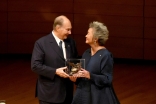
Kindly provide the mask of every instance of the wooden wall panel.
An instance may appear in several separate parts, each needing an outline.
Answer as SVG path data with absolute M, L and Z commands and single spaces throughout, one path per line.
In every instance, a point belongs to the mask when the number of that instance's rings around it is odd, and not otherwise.
M 143 27 L 143 18 L 141 17 L 136 17 L 120 16 L 109 16 L 105 15 L 107 16 L 102 15 L 98 15 L 94 14 L 95 15 L 85 14 L 74 14 L 74 23 L 78 23 L 82 24 L 86 23 L 88 24 L 93 21 L 98 21 L 103 22 L 107 25 L 118 26 L 124 26 L 139 27 Z
M 33 49 L 33 44 L 31 43 L 26 43 L 28 44 L 24 43 L 12 43 L 12 45 L 10 41 L 8 44 L 8 54 L 31 54 Z
M 143 39 L 137 38 L 124 38 L 110 37 L 106 43 L 105 45 L 107 49 L 112 52 L 115 58 L 133 58 L 135 57 L 137 59 L 142 59 L 144 55 L 143 54 Z M 85 38 L 86 40 L 85 36 L 78 34 L 80 35 L 74 36 L 74 37 L 77 43 L 78 43 L 77 45 L 79 52 L 80 55 L 84 53 L 83 52 L 88 48 L 90 48 L 90 46 L 89 45 L 85 43 Z
M 112 38 L 109 38 L 106 44 L 108 45 L 106 46 L 117 48 L 115 47 L 126 48 L 131 48 L 132 50 L 137 48 L 142 49 L 143 49 L 143 40 L 139 38 L 123 38 L 117 37 L 119 38 L 115 37 L 110 37 Z
M 0 12 L 7 12 L 7 0 L 1 0 L 0 3 Z
M 145 27 L 144 25 L 144 38 L 147 39 L 145 38 L 152 39 L 156 39 L 156 23 L 155 25 L 156 21 L 156 17 L 155 19 L 156 15 L 156 12 L 154 11 L 156 11 L 156 7 L 155 10 L 154 10 L 150 9 L 152 10 L 147 10 L 146 8 L 145 13 L 146 11 L 145 15 L 146 13 L 145 17 L 144 22 Z M 155 12 L 155 15 L 154 13 L 148 14 L 147 13 L 151 12 L 151 11 Z
M 144 36 L 145 38 L 143 39 L 156 39 L 156 28 L 152 27 L 148 27 L 144 28 Z
M 34 44 L 34 40 L 35 42 L 37 38 L 38 39 L 46 34 L 38 34 L 36 37 L 36 34 L 32 34 L 24 33 L 26 34 L 22 33 L 15 33 L 17 34 L 12 34 L 8 36 L 8 40 L 10 44 L 16 43 L 17 44 L 24 43 L 22 44 L 26 43 L 24 44 L 30 44 L 28 43 Z M 12 36 L 11 37 L 11 35 L 12 35 Z M 28 41 L 28 39 L 29 39 L 29 40 Z
M 113 15 L 120 16 L 118 15 L 123 16 L 143 16 L 143 6 L 141 5 L 108 5 L 104 3 L 95 3 L 97 4 L 93 3 L 75 3 L 74 8 L 74 13 L 90 14 L 95 14 L 99 15 L 97 14 L 104 15 Z
M 7 53 L 7 0 L 1 0 L 0 3 L 0 54 L 4 54 Z
M 146 5 L 144 11 L 145 18 L 146 17 L 156 17 L 156 7 L 154 6 L 150 6 Z
M 87 34 L 89 23 L 96 20 L 105 23 L 110 33 L 109 39 L 106 44 L 107 48 L 114 53 L 115 57 L 120 58 L 146 59 L 151 59 L 153 60 L 155 49 L 156 46 L 154 41 L 156 40 L 156 24 L 155 26 L 156 18 L 156 0 L 133 0 L 129 1 L 121 0 L 58 0 L 45 0 L 47 1 L 39 0 L 1 0 L 0 5 L 0 48 L 8 47 L 3 50 L 4 51 L 0 50 L 0 53 L 31 53 L 34 43 L 38 38 L 51 32 L 54 18 L 59 15 L 65 15 L 71 20 L 73 28 L 71 37 L 74 37 L 77 43 L 80 56 L 90 46 L 85 43 L 85 35 Z M 154 47 L 148 47 L 152 45 Z
M 144 58 L 147 60 L 156 60 L 156 39 L 145 39 L 144 45 L 145 43 L 144 48 Z
M 85 43 L 86 38 L 85 37 L 86 33 L 85 35 L 80 34 L 76 34 L 75 36 L 74 34 L 74 39 L 76 42 L 77 47 L 79 56 L 83 56 L 82 55 L 86 49 L 88 49 L 90 46 L 89 45 Z
M 36 34 L 38 35 L 30 33 L 29 34 L 27 33 L 17 33 L 15 34 L 9 34 L 8 39 L 8 53 L 12 54 L 13 53 L 18 54 L 22 54 L 20 53 L 25 54 L 32 53 L 33 48 L 34 46 L 34 42 L 41 37 L 45 35 L 46 34 Z
M 8 23 L 8 49 L 9 53 L 32 53 L 32 46 L 33 48 L 35 41 L 40 37 L 49 34 L 52 30 L 53 21 L 56 16 L 57 16 L 62 14 L 56 13 L 33 13 L 35 14 L 28 12 L 29 13 L 15 12 L 10 12 L 8 18 L 9 22 Z M 72 20 L 72 14 L 66 14 L 64 13 L 66 16 Z
M 132 27 L 118 26 L 106 25 L 109 31 L 109 36 L 112 37 L 112 36 L 115 37 L 128 37 L 139 38 L 143 38 L 143 28 L 141 27 Z M 75 22 L 73 32 L 74 34 L 83 35 L 83 36 L 86 35 L 89 27 L 89 23 L 87 24 L 88 23 L 84 24 L 80 24 L 78 23 L 76 24 Z
M 0 12 L 0 33 L 6 33 L 7 31 L 7 12 Z
M 86 35 L 88 28 L 89 23 L 93 21 L 97 21 L 105 23 L 110 33 L 109 39 L 106 45 L 115 55 L 115 57 L 120 58 L 132 58 L 143 59 L 143 9 L 143 0 L 132 1 L 116 0 L 95 0 L 75 0 L 74 3 L 74 34 L 77 39 L 75 40 L 79 41 L 83 37 Z M 82 46 L 83 42 L 82 41 L 78 48 L 82 47 L 81 51 L 88 47 L 87 45 L 83 45 L 83 48 Z
M 6 33 L 0 33 L 0 54 L 3 54 L 7 53 L 7 37 Z
M 143 57 L 143 39 L 139 38 L 125 38 L 117 37 L 119 38 L 115 37 L 110 37 L 106 43 L 106 47 L 114 54 L 114 57 L 119 58 L 128 58 L 132 59 L 130 58 L 142 59 Z
M 59 15 L 66 15 L 72 22 L 73 20 L 73 14 L 72 16 L 73 7 L 72 2 L 74 0 L 66 0 L 66 2 L 65 2 L 62 0 L 59 1 L 55 0 L 48 0 L 44 1 L 40 0 L 16 0 L 8 0 L 8 43 L 8 47 L 9 53 L 32 53 L 32 49 L 36 40 L 40 37 L 48 34 L 52 31 L 53 19 Z
M 52 23 L 48 22 L 50 23 L 46 22 L 36 23 L 38 22 L 34 23 L 36 22 L 9 22 L 8 25 L 9 25 L 8 28 L 9 35 L 13 33 L 24 33 L 22 34 L 27 33 L 34 33 L 38 34 L 41 33 L 46 33 L 51 31 L 52 29 Z
M 17 33 L 21 32 L 26 33 L 46 33 L 51 31 L 52 29 L 53 22 L 54 18 L 58 16 L 59 15 L 61 15 L 61 13 L 33 13 L 27 12 L 29 13 L 17 12 L 11 12 L 10 14 L 9 12 L 8 19 L 9 23 L 8 24 L 8 30 L 9 28 L 8 32 L 10 33 L 14 33 L 17 32 Z M 72 14 L 66 14 L 64 12 L 64 16 L 65 15 L 72 21 L 73 17 Z
M 145 4 L 147 7 L 147 5 L 151 6 L 155 6 L 156 5 L 156 1 L 154 0 L 145 0 Z
M 156 23 L 155 25 L 156 21 L 156 1 L 154 0 L 145 0 L 145 4 L 144 15 L 145 19 L 144 17 L 144 59 L 152 60 L 156 60 L 156 53 L 155 55 L 156 51 Z
M 143 38 L 143 28 L 141 27 L 125 26 L 109 26 L 108 24 L 108 28 L 110 32 L 109 31 L 110 37 L 114 36 L 112 37 L 119 37 L 134 38 Z
M 9 12 L 8 17 L 8 21 L 14 21 L 18 22 L 16 21 L 20 22 L 24 22 L 22 21 L 27 22 L 27 21 L 30 22 L 28 21 L 33 22 L 53 22 L 53 21 L 55 18 L 56 17 L 60 15 L 64 15 L 68 17 L 71 21 L 72 23 L 73 21 L 73 15 L 71 13 L 67 13 L 61 12 L 59 13 L 55 12 L 57 13 L 43 12 Z
M 128 0 L 130 1 L 120 0 L 74 0 L 75 3 L 102 3 L 107 4 L 111 5 L 109 4 L 113 5 L 111 4 L 116 5 L 143 5 L 143 0 L 130 0 L 132 1 Z
M 143 29 L 142 31 L 143 27 L 143 18 L 141 17 L 121 17 L 107 16 L 95 15 L 91 15 L 75 14 L 74 17 L 75 17 L 74 20 L 74 34 L 80 34 L 85 35 L 87 33 L 89 25 L 90 22 L 95 21 L 99 21 L 105 23 L 108 28 L 108 29 L 110 32 L 110 36 L 125 37 L 135 37 L 139 38 L 137 37 L 143 38 Z M 134 22 L 131 21 L 136 21 Z
M 156 27 L 156 18 L 145 17 L 147 18 L 144 19 L 144 23 L 145 27 Z
M 106 48 L 113 54 L 114 58 L 118 58 L 131 59 L 143 59 L 143 52 L 142 51 L 144 50 L 140 49 L 136 49 L 138 48 L 134 49 L 131 49 L 127 47 L 128 48 L 123 48 L 117 47 L 113 48 L 111 47 Z
M 26 11 L 25 12 L 31 11 L 36 12 L 60 12 L 71 13 L 73 9 L 73 5 L 71 4 L 73 4 L 72 0 L 68 0 L 65 2 L 62 0 L 58 1 L 54 0 L 49 0 L 45 1 L 41 0 L 13 0 L 15 1 L 11 0 L 8 0 L 8 11 L 22 11 L 20 12 L 24 11 L 22 12 Z
M 145 38 L 152 39 L 156 39 L 156 23 L 155 25 L 156 21 L 156 18 L 154 18 L 146 17 L 144 21 L 145 21 L 145 25 L 144 28 L 145 26 L 144 31 L 144 38 L 147 39 Z

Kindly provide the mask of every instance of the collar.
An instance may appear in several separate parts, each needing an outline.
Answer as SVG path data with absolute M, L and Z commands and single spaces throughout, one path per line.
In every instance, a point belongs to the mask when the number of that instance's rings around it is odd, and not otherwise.
M 60 40 L 61 41 L 64 42 L 64 41 L 60 39 L 55 35 L 53 31 L 52 30 L 52 35 L 53 35 L 58 45 L 59 45 Z

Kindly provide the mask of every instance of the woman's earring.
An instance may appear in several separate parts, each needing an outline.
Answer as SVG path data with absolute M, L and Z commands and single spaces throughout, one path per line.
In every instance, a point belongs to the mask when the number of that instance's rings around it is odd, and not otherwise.
M 95 40 L 94 42 L 95 46 L 97 43 Z

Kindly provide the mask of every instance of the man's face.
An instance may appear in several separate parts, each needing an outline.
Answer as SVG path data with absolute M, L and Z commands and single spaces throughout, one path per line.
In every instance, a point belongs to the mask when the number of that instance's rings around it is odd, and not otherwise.
M 63 40 L 67 38 L 70 33 L 71 35 L 71 31 L 72 27 L 70 21 L 64 21 L 63 25 L 61 27 L 60 25 L 59 34 L 60 38 Z

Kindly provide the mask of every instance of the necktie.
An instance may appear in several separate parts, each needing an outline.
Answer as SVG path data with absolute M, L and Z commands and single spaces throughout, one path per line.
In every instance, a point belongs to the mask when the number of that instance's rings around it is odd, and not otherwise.
M 63 55 L 63 53 L 62 42 L 61 40 L 59 43 L 60 50 L 61 49 Z

